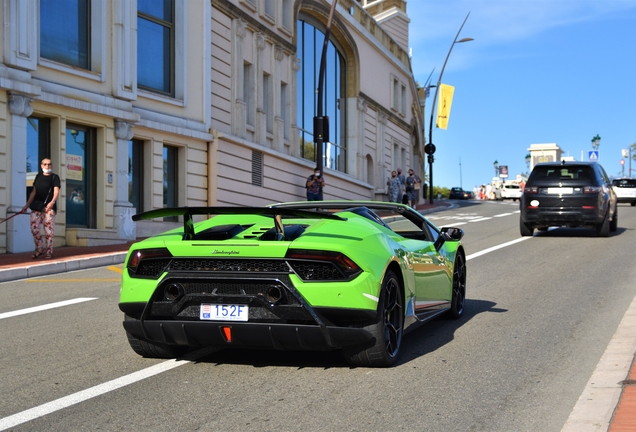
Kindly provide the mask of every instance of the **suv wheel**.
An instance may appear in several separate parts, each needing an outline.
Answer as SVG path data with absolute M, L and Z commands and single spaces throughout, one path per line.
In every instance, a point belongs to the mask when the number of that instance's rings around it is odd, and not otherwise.
M 613 217 L 610 223 L 609 228 L 610 232 L 616 232 L 618 227 L 618 211 L 617 213 L 618 208 L 616 205 Z
M 596 228 L 597 236 L 600 237 L 609 237 L 610 226 L 609 219 L 609 211 L 608 213 L 600 224 L 597 224 Z
M 532 225 L 526 224 L 520 219 L 520 232 L 521 236 L 532 236 L 533 234 L 534 229 Z

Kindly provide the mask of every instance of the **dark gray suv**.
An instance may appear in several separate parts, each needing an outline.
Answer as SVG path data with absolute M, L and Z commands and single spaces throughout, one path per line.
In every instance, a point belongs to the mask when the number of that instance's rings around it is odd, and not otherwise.
M 564 162 L 558 163 L 544 163 L 536 165 L 529 177 L 520 200 L 520 232 L 522 236 L 532 236 L 534 229 L 545 230 L 550 226 L 587 227 L 595 229 L 599 237 L 608 237 L 609 233 L 617 230 L 617 198 L 609 178 L 601 165 L 596 162 Z

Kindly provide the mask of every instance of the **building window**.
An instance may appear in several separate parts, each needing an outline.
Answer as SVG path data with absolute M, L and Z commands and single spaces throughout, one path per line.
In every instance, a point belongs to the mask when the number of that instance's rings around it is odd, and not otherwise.
M 163 146 L 163 203 L 164 207 L 178 207 L 178 184 L 177 180 L 178 168 L 178 148 L 170 146 Z M 165 220 L 176 220 L 175 216 L 170 218 L 165 218 Z
M 251 64 L 247 63 L 244 63 L 243 84 L 243 90 L 244 100 L 246 107 L 246 121 L 247 125 L 254 127 L 255 125 L 255 90 L 253 85 L 253 81 L 252 72 L 253 68 Z
M 90 27 L 90 0 L 40 0 L 40 56 L 44 58 L 75 67 L 90 70 L 91 66 L 90 61 L 91 32 Z
M 272 87 L 272 80 L 270 75 L 264 72 L 263 77 L 263 109 L 265 114 L 266 122 L 266 133 L 273 133 L 273 108 Z
M 31 191 L 34 179 L 39 172 L 40 163 L 42 159 L 51 157 L 50 150 L 50 119 L 42 119 L 35 117 L 29 117 L 27 127 L 27 151 L 26 168 L 27 180 L 26 184 L 27 188 L 27 199 Z
M 313 132 L 313 118 L 317 113 L 317 93 L 320 63 L 324 38 L 324 33 L 312 24 L 302 19 L 297 24 L 298 38 L 298 55 L 301 65 L 298 75 L 297 109 L 300 134 L 300 153 L 303 158 L 315 161 L 315 146 Z M 323 166 L 346 173 L 346 142 L 345 137 L 346 111 L 344 105 L 339 102 L 345 98 L 346 92 L 345 85 L 346 69 L 344 59 L 335 46 L 329 41 L 326 59 L 325 74 L 325 81 L 323 89 L 323 115 L 329 117 L 328 142 L 323 143 Z
M 138 10 L 138 45 L 137 50 L 138 60 L 137 64 L 138 72 L 138 86 L 141 88 L 166 94 L 173 97 L 175 93 L 174 67 L 175 47 L 175 9 L 173 0 L 137 0 Z
M 282 0 L 282 15 L 281 13 L 282 21 L 282 27 L 286 29 L 291 30 L 292 28 L 294 7 L 293 6 L 293 0 Z
M 275 16 L 275 0 L 264 0 L 264 14 L 273 19 Z
M 400 103 L 399 100 L 400 94 L 399 89 L 400 85 L 399 84 L 399 80 L 395 78 L 392 79 L 393 84 L 392 91 L 392 108 L 397 111 Z
M 402 84 L 401 87 L 400 97 L 401 99 L 401 106 L 400 104 L 401 111 L 400 111 L 402 115 L 406 115 L 406 85 Z
M 289 116 L 290 114 L 288 104 L 288 84 L 281 81 L 280 113 L 281 118 L 283 121 L 283 138 L 288 141 L 289 137 L 289 131 L 290 120 Z
M 128 201 L 131 202 L 137 213 L 144 211 L 143 210 L 143 141 L 137 140 L 130 140 L 128 147 Z
M 33 178 L 39 171 L 40 163 L 43 158 L 50 158 L 50 120 L 33 117 L 29 117 L 27 129 L 27 157 L 26 166 L 27 178 L 33 180 Z

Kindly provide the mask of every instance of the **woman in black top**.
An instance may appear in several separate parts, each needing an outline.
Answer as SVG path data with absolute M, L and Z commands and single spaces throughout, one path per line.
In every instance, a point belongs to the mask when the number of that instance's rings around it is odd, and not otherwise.
M 52 258 L 55 221 L 55 217 L 57 210 L 56 202 L 59 196 L 60 184 L 60 177 L 52 172 L 50 159 L 44 158 L 41 163 L 42 173 L 38 173 L 34 179 L 32 191 L 22 212 L 24 212 L 34 203 L 34 207 L 37 202 L 43 203 L 43 208 L 36 210 L 32 209 L 30 216 L 30 225 L 36 248 L 35 252 L 32 256 L 35 260 L 44 254 L 46 259 Z M 45 250 L 41 233 L 41 227 L 44 227 L 46 246 Z

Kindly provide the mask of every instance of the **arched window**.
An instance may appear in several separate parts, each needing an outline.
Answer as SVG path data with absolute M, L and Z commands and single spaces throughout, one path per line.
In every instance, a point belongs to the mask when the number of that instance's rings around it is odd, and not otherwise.
M 313 131 L 313 118 L 317 113 L 317 95 L 319 72 L 322 49 L 324 42 L 324 32 L 311 23 L 302 18 L 297 22 L 297 54 L 300 60 L 300 69 L 298 73 L 297 109 L 298 127 L 300 131 L 300 153 L 303 158 L 316 161 L 316 152 Z M 345 86 L 346 68 L 344 59 L 333 43 L 329 41 L 326 59 L 325 76 L 325 81 L 323 89 L 323 115 L 329 117 L 329 142 L 323 143 L 323 166 L 346 173 L 346 119 Z

